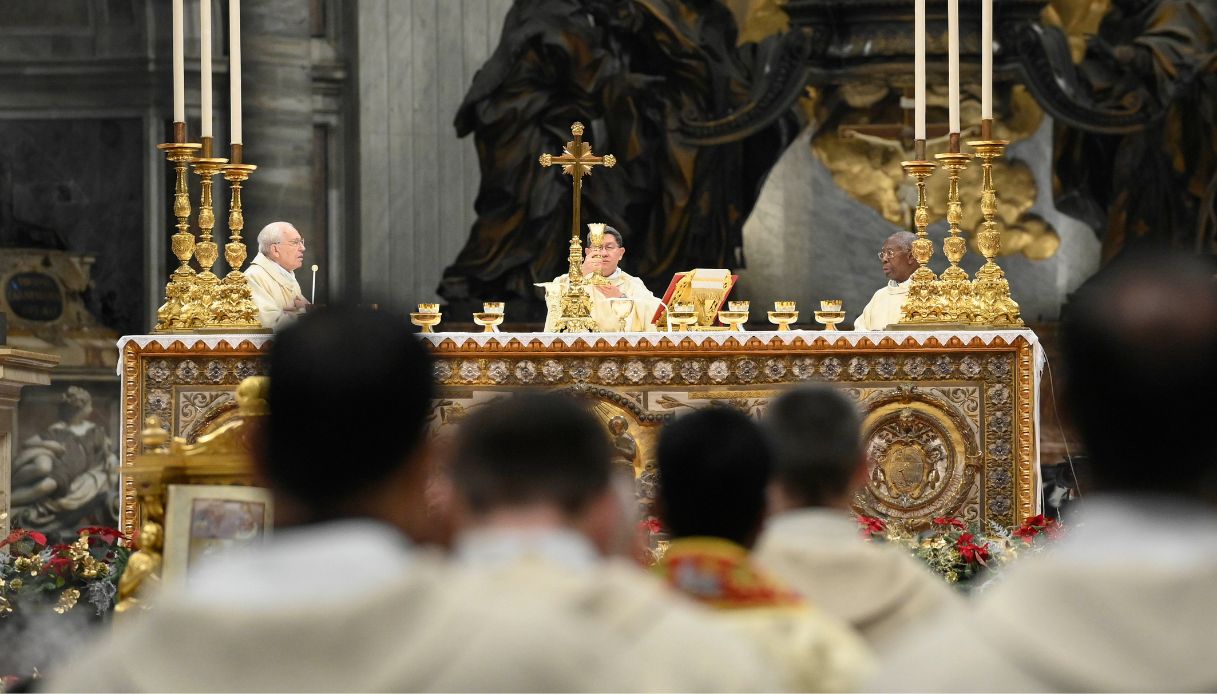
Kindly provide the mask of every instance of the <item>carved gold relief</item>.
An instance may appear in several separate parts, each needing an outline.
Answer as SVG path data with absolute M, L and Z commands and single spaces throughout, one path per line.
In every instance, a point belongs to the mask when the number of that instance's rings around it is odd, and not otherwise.
M 847 123 L 839 131 L 821 130 L 812 140 L 812 151 L 832 174 L 835 183 L 856 200 L 874 209 L 895 225 L 911 228 L 908 202 L 916 198 L 910 181 L 905 176 L 900 162 L 912 159 L 914 154 L 900 140 L 851 132 Z M 1023 161 L 1003 159 L 994 162 L 993 175 L 996 188 L 1002 192 L 998 218 L 1000 223 L 1002 256 L 1021 254 L 1033 260 L 1043 260 L 1054 256 L 1060 245 L 1059 235 L 1046 221 L 1030 212 L 1038 197 L 1038 187 L 1030 169 Z M 994 137 L 1015 142 L 1031 137 L 1040 126 L 1045 114 L 1023 87 L 1016 85 L 1011 94 L 1009 115 L 994 124 Z M 928 178 L 929 219 L 935 220 L 947 217 L 947 177 L 939 175 Z M 983 219 L 979 205 L 967 204 L 962 209 L 961 228 L 970 231 L 979 227 Z M 961 173 L 959 184 L 962 191 L 980 190 L 982 172 L 979 167 L 970 167 Z M 966 123 L 980 122 L 980 104 L 976 99 L 965 96 L 961 106 L 962 121 Z M 945 94 L 931 93 L 927 96 L 930 106 L 946 107 Z M 931 148 L 945 150 L 945 143 L 931 143 Z M 980 252 L 972 239 L 972 252 Z

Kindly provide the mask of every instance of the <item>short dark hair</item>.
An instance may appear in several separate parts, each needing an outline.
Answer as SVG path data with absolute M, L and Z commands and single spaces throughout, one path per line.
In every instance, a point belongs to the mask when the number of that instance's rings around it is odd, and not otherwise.
M 331 514 L 327 510 L 356 499 L 411 461 L 411 455 L 423 440 L 426 416 L 434 395 L 431 356 L 397 313 L 354 306 L 334 306 L 314 310 L 275 336 L 269 352 L 269 409 L 260 462 L 272 485 L 308 507 L 316 520 Z
M 745 546 L 751 545 L 763 522 L 771 464 L 768 446 L 758 425 L 750 418 L 737 410 L 720 407 L 713 407 L 688 413 L 667 424 L 660 434 L 658 443 L 659 505 L 665 523 L 674 537 L 705 536 L 723 538 Z
M 613 236 L 616 240 L 619 247 L 624 247 L 623 235 L 615 228 L 605 224 L 604 234 Z M 590 231 L 585 235 L 584 244 L 585 247 L 590 247 L 591 243 L 591 233 Z
M 1217 438 L 1210 432 L 1217 420 L 1217 293 L 1212 264 L 1196 256 L 1166 250 L 1128 250 L 1087 282 L 1071 298 L 1063 310 L 1061 337 L 1066 403 L 1073 425 L 1092 457 L 1091 476 L 1096 486 L 1112 490 L 1165 492 L 1195 496 L 1213 493 L 1214 467 L 1217 462 Z
M 805 506 L 826 506 L 840 499 L 850 491 L 849 485 L 862 462 L 861 419 L 856 404 L 832 386 L 810 386 L 791 390 L 769 404 L 763 424 L 773 451 L 775 480 L 794 501 Z
M 594 498 L 608 489 L 611 482 L 612 453 L 608 435 L 598 419 L 586 409 L 586 404 L 570 397 L 554 394 L 520 394 L 505 397 L 478 408 L 461 422 L 449 472 L 457 492 L 475 513 L 484 513 L 499 508 L 522 506 L 540 503 L 554 505 L 568 514 L 576 514 Z

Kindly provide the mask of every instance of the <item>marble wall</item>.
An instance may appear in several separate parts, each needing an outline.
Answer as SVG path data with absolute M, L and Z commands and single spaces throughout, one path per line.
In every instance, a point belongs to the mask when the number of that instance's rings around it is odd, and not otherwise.
M 452 121 L 474 74 L 498 44 L 502 23 L 512 0 L 358 0 L 359 183 L 360 272 L 364 296 L 404 304 L 438 300 L 435 292 L 444 268 L 454 259 L 466 239 L 475 218 L 473 205 L 480 176 L 472 139 L 458 140 Z

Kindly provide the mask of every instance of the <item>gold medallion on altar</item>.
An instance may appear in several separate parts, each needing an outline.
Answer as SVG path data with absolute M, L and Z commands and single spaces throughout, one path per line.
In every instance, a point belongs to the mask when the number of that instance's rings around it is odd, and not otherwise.
M 908 443 L 896 443 L 889 447 L 879 463 L 891 488 L 900 495 L 915 499 L 921 498 L 927 484 L 931 467 L 924 451 L 920 446 Z

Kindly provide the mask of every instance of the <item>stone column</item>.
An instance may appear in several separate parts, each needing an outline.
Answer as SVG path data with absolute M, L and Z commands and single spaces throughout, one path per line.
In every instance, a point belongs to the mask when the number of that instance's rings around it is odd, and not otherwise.
M 243 136 L 246 162 L 260 167 L 242 190 L 246 224 L 244 234 L 251 260 L 257 251 L 256 234 L 266 223 L 277 220 L 291 221 L 301 232 L 307 249 L 303 266 L 296 274 L 306 294 L 309 290 L 309 266 L 314 263 L 325 269 L 327 256 L 325 230 L 313 228 L 312 156 L 314 132 L 312 99 L 311 46 L 309 0 L 261 0 L 242 4 L 243 102 Z M 227 230 L 226 220 L 217 224 Z M 319 297 L 323 277 L 319 275 Z
M 0 537 L 8 534 L 12 471 L 11 466 L 14 450 L 14 435 L 16 430 L 17 408 L 21 389 L 28 385 L 50 385 L 50 370 L 61 361 L 58 356 L 37 353 L 0 346 Z

